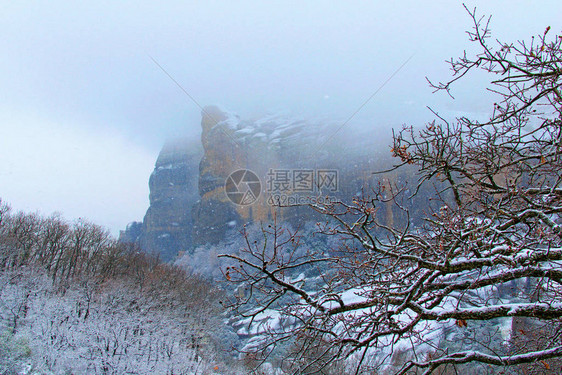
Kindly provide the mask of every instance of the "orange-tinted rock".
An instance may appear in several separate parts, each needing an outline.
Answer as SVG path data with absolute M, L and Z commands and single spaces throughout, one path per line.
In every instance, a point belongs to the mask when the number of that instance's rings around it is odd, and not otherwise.
M 237 116 L 214 106 L 208 106 L 202 111 L 201 130 L 201 142 L 195 145 L 182 140 L 167 143 L 162 150 L 150 179 L 150 206 L 144 219 L 140 243 L 147 250 L 160 253 L 164 260 L 170 260 L 181 251 L 190 251 L 197 245 L 221 242 L 229 231 L 236 232 L 244 223 L 269 221 L 274 218 L 297 227 L 307 221 L 320 219 L 315 211 L 305 206 L 280 208 L 271 203 L 271 172 L 284 170 L 293 173 L 297 170 L 314 172 L 315 188 L 309 192 L 299 192 L 294 179 L 282 193 L 286 196 L 318 199 L 327 196 L 348 202 L 364 193 L 368 195 L 381 183 L 389 194 L 393 184 L 401 185 L 406 178 L 392 173 L 373 175 L 374 171 L 386 170 L 390 165 L 390 151 L 384 138 L 369 132 L 363 133 L 347 130 L 337 133 L 340 124 L 311 123 L 285 116 L 268 116 L 253 120 L 242 120 Z M 241 169 L 252 171 L 261 181 L 258 200 L 248 205 L 234 204 L 227 194 L 225 187 L 226 180 L 234 172 Z M 378 218 L 385 224 L 403 225 L 408 217 L 391 202 L 387 203 L 378 202 Z M 326 187 L 318 188 L 320 170 L 337 171 L 337 191 Z M 427 201 L 421 206 L 415 206 L 411 199 L 400 203 L 412 211 L 424 210 Z M 281 204 L 294 203 L 286 201 Z

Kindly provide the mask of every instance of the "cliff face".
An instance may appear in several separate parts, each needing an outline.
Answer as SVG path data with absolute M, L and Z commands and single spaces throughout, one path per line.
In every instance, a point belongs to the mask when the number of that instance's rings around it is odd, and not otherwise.
M 141 233 L 138 240 L 142 248 L 159 254 L 164 261 L 172 260 L 179 251 L 186 250 L 192 247 L 192 230 L 193 222 L 191 212 L 192 207 L 198 199 L 197 187 L 199 175 L 198 165 L 201 157 L 201 147 L 196 143 L 190 142 L 186 139 L 179 139 L 166 142 L 159 155 L 149 181 L 150 195 L 150 205 L 144 218 Z
M 231 121 L 237 121 L 237 118 L 222 111 L 218 107 L 208 106 L 203 110 L 201 126 L 202 130 L 201 141 L 204 151 L 199 167 L 198 191 L 200 198 L 193 207 L 192 214 L 194 223 L 192 233 L 195 245 L 220 242 L 228 228 L 234 226 L 240 221 L 240 217 L 226 195 L 224 188 L 225 181 L 228 175 L 243 163 L 243 153 L 240 147 L 232 139 L 233 135 L 230 128 L 216 125 Z
M 320 121 L 310 122 L 281 115 L 271 115 L 252 120 L 242 120 L 237 116 L 211 105 L 202 111 L 202 142 L 204 153 L 200 166 L 199 188 L 200 200 L 194 207 L 193 214 L 194 225 L 192 242 L 196 245 L 219 242 L 224 238 L 226 231 L 240 227 L 243 223 L 260 222 L 275 219 L 281 222 L 288 222 L 295 227 L 318 218 L 316 212 L 306 207 L 277 207 L 297 203 L 315 203 L 307 198 L 317 199 L 327 197 L 349 201 L 373 181 L 372 171 L 384 164 L 385 157 L 377 157 L 374 145 L 368 140 L 374 137 L 355 136 L 345 142 L 341 142 L 342 136 L 333 137 L 339 124 L 332 124 Z M 239 184 L 228 177 L 241 171 L 250 170 L 259 183 L 258 197 L 249 204 L 234 204 L 232 191 L 248 189 L 248 185 L 243 179 Z M 326 173 L 332 174 L 334 185 L 326 184 Z M 304 198 L 299 202 L 284 199 Z M 241 179 L 249 177 L 241 172 Z
M 135 239 L 146 250 L 159 253 L 164 261 L 172 260 L 180 251 L 190 251 L 199 245 L 217 243 L 224 239 L 227 232 L 239 230 L 244 223 L 269 221 L 274 218 L 279 222 L 287 222 L 296 227 L 306 222 L 319 219 L 314 211 L 306 207 L 278 207 L 294 203 L 315 203 L 309 199 L 322 199 L 326 196 L 347 202 L 381 184 L 389 191 L 391 186 L 404 178 L 393 173 L 374 176 L 373 171 L 387 169 L 390 163 L 390 151 L 382 137 L 372 134 L 359 134 L 349 130 L 334 136 L 341 124 L 330 124 L 322 121 L 306 122 L 301 119 L 278 115 L 243 121 L 237 116 L 211 105 L 202 111 L 201 142 L 193 142 L 183 139 L 168 142 L 161 151 L 150 179 L 150 205 L 139 233 L 139 225 L 130 225 L 122 235 L 123 240 Z M 406 217 L 390 202 L 381 204 L 380 217 L 389 224 L 402 222 Z M 278 201 L 286 198 L 305 198 L 304 201 Z M 243 202 L 235 201 L 243 196 Z M 406 206 L 412 202 L 401 202 Z

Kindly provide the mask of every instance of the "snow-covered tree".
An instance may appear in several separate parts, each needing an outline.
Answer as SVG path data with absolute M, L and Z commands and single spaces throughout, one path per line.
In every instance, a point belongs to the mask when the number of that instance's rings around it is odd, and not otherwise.
M 303 252 L 299 249 L 299 236 L 274 225 L 264 230 L 266 241 L 248 241 L 242 254 L 225 256 L 238 260 L 239 265 L 228 269 L 227 278 L 244 286 L 246 294 L 232 303 L 241 313 L 256 320 L 265 314 L 270 317 L 271 324 L 258 348 L 266 353 L 285 342 L 294 343 L 286 366 L 296 373 L 327 373 L 328 366 L 339 361 L 347 366 L 346 373 L 482 373 L 488 371 L 559 373 L 562 354 L 562 231 L 560 215 L 562 211 L 562 35 L 548 28 L 536 38 L 515 43 L 491 42 L 488 20 L 469 11 L 475 27 L 467 33 L 480 52 L 474 56 L 465 52 L 461 58 L 449 62 L 454 74 L 452 81 L 431 85 L 438 90 L 450 91 L 458 79 L 467 79 L 471 71 L 480 70 L 492 76 L 489 90 L 499 95 L 488 121 L 480 122 L 464 117 L 449 121 L 435 113 L 437 119 L 421 129 L 405 128 L 394 135 L 392 153 L 400 161 L 396 167 L 417 167 L 420 185 L 434 183 L 443 188 L 435 193 L 440 208 L 428 213 L 423 227 L 388 227 L 378 217 L 390 198 L 399 208 L 404 187 L 381 184 L 371 195 L 346 203 L 312 207 L 331 219 L 317 227 L 320 233 L 337 238 L 338 248 Z M 311 287 L 306 279 L 292 277 L 305 266 L 319 269 L 320 287 Z
M 36 214 L 14 213 L 0 201 L 0 373 L 55 374 L 71 373 L 98 374 L 214 374 L 226 371 L 233 374 L 239 373 L 230 353 L 233 333 L 224 327 L 220 302 L 223 298 L 223 292 L 198 276 L 188 274 L 177 267 L 165 264 L 135 247 L 119 243 L 103 228 L 82 220 L 70 224 L 58 216 L 43 218 Z

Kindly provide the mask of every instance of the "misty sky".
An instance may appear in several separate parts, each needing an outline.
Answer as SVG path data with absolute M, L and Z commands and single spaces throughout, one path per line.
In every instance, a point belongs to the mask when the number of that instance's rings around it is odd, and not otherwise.
M 433 94 L 424 79 L 445 80 L 450 76 L 445 60 L 472 49 L 465 34 L 472 24 L 460 2 L 452 1 L 208 1 L 176 1 L 156 2 L 134 1 L 0 1 L 0 197 L 15 208 L 47 214 L 57 211 L 70 219 L 85 217 L 116 232 L 131 220 L 141 220 L 148 206 L 148 179 L 165 138 L 179 134 L 200 136 L 200 109 L 150 60 L 151 55 L 202 105 L 219 104 L 247 117 L 280 110 L 311 117 L 327 117 L 345 120 L 408 58 L 412 60 L 352 119 L 350 126 L 369 126 L 376 132 L 405 124 L 419 125 L 432 119 L 428 105 L 447 116 L 462 114 L 481 116 L 489 112 L 491 96 L 482 93 L 484 77 L 472 76 L 454 89 L 455 101 L 443 94 Z M 480 14 L 491 15 L 493 36 L 509 42 L 542 33 L 549 24 L 558 34 L 561 30 L 562 2 L 554 0 L 538 2 L 522 1 L 467 1 L 468 8 L 477 7 Z

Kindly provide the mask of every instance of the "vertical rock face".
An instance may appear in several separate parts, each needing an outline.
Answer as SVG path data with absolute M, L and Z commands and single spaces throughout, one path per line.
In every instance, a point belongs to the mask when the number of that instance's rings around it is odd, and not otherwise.
M 290 175 L 294 170 L 313 171 L 324 169 L 336 169 L 342 173 L 341 180 L 346 182 L 338 192 L 315 190 L 305 194 L 316 196 L 329 193 L 333 196 L 352 196 L 358 192 L 365 181 L 360 181 L 364 172 L 343 165 L 355 159 L 342 146 L 330 141 L 329 136 L 334 130 L 329 131 L 330 125 L 322 122 L 310 123 L 298 118 L 292 118 L 282 115 L 272 115 L 252 120 L 242 120 L 237 116 L 214 106 L 204 108 L 202 115 L 202 142 L 204 153 L 200 166 L 199 188 L 200 200 L 193 208 L 193 243 L 197 245 L 218 242 L 224 239 L 227 230 L 238 227 L 245 223 L 266 221 L 275 218 L 279 221 L 289 222 L 296 227 L 309 220 L 313 220 L 317 214 L 306 207 L 286 207 L 282 208 L 271 203 L 268 193 L 271 183 L 268 179 L 271 170 L 287 171 Z M 234 204 L 226 194 L 225 183 L 229 175 L 240 169 L 252 171 L 261 181 L 260 197 L 249 205 Z M 338 152 L 345 156 L 343 163 L 335 161 L 327 150 Z M 292 180 L 287 183 L 292 187 L 281 193 L 290 195 L 295 193 Z M 362 152 L 363 164 L 369 161 Z M 279 202 L 278 204 L 287 205 L 293 202 Z M 323 152 L 319 152 L 320 146 L 326 146 Z
M 227 126 L 218 125 L 231 122 L 236 123 L 238 119 L 214 106 L 208 106 L 203 109 L 201 126 L 202 130 L 201 141 L 204 151 L 199 167 L 198 191 L 200 199 L 194 206 L 192 211 L 194 223 L 192 234 L 195 245 L 220 242 L 230 223 L 236 223 L 241 219 L 232 204 L 226 196 L 224 186 L 227 176 L 233 171 L 240 168 L 243 158 L 243 154 L 238 144 L 234 142 L 232 129 Z
M 159 155 L 149 181 L 150 195 L 150 205 L 143 222 L 142 232 L 139 238 L 139 242 L 142 248 L 158 254 L 165 261 L 172 260 L 179 251 L 190 249 L 192 245 L 192 229 L 193 223 L 191 211 L 193 206 L 199 197 L 197 187 L 199 176 L 198 164 L 201 157 L 201 147 L 195 142 L 190 142 L 186 139 L 177 139 L 166 142 Z
M 378 186 L 389 192 L 395 184 L 399 185 L 407 178 L 391 172 L 374 176 L 372 172 L 387 169 L 390 164 L 388 146 L 381 146 L 381 137 L 351 131 L 334 136 L 342 124 L 320 122 L 306 122 L 299 118 L 291 118 L 284 115 L 272 115 L 250 120 L 242 120 L 237 116 L 212 105 L 202 110 L 201 141 L 175 140 L 167 142 L 161 151 L 150 179 L 150 205 L 139 232 L 140 224 L 131 224 L 121 235 L 122 240 L 138 242 L 144 250 L 159 254 L 163 260 L 170 261 L 181 251 L 190 251 L 199 245 L 218 243 L 224 239 L 229 230 L 236 231 L 244 223 L 269 221 L 274 218 L 279 222 L 285 222 L 297 227 L 306 222 L 318 220 L 317 212 L 304 206 L 294 206 L 295 203 L 315 203 L 309 199 L 327 197 L 348 202 Z M 260 180 L 259 197 L 250 204 L 234 204 L 227 194 L 225 183 L 230 175 L 237 170 L 249 170 Z M 316 183 L 320 182 L 319 171 L 337 171 L 337 189 L 314 187 L 308 192 L 299 192 L 295 175 L 312 172 Z M 279 177 L 270 177 L 279 171 L 287 173 L 286 190 L 280 192 L 286 196 L 307 198 L 304 202 L 272 201 L 272 186 L 279 185 Z M 388 224 L 406 223 L 407 217 L 391 203 L 386 203 L 378 215 Z M 412 201 L 400 202 L 411 210 L 422 209 L 427 205 L 413 205 Z M 231 179 L 229 189 L 242 187 Z
M 272 219 L 274 215 L 280 220 L 286 220 L 290 218 L 304 218 L 302 210 L 290 208 L 281 209 L 268 203 L 266 193 L 266 177 L 269 168 L 290 168 L 305 148 L 297 143 L 307 138 L 302 134 L 306 124 L 301 120 L 289 120 L 285 117 L 271 116 L 252 121 L 242 121 L 238 116 L 213 106 L 207 106 L 202 113 L 202 142 L 204 153 L 200 166 L 199 188 L 200 200 L 194 207 L 193 212 L 194 225 L 193 230 L 193 239 L 195 245 L 219 242 L 224 239 L 226 231 L 249 222 L 258 222 Z M 261 180 L 259 198 L 250 205 L 238 205 L 233 203 L 226 194 L 225 184 L 228 177 L 238 170 L 250 170 Z

